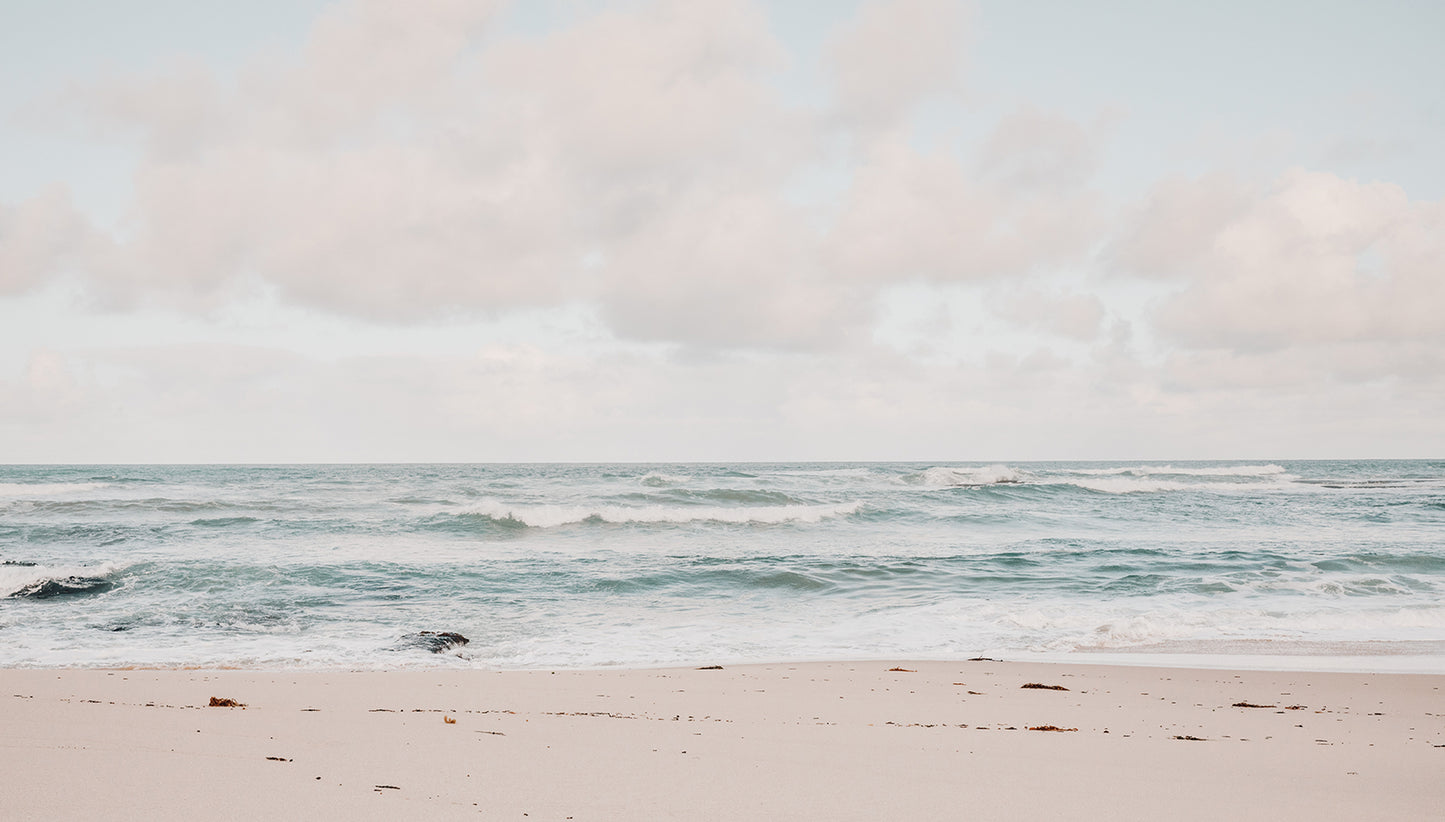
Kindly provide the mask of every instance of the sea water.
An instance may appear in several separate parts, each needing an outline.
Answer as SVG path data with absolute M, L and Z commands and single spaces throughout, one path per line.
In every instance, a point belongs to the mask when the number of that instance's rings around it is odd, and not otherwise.
M 0 466 L 0 666 L 209 666 L 377 668 L 436 666 L 494 668 L 637 666 L 818 659 L 994 658 L 1445 671 L 1445 461 L 1236 461 L 1174 463 L 499 465 Z M 470 641 L 435 653 L 422 632 L 456 632 Z

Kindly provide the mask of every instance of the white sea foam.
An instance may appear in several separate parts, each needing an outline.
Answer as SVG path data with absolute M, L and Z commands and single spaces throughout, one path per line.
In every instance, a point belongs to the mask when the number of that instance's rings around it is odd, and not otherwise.
M 593 506 L 543 505 L 522 506 L 491 501 L 464 509 L 463 513 L 484 515 L 498 520 L 511 520 L 531 527 L 548 528 L 594 520 L 616 524 L 639 523 L 675 523 L 704 522 L 774 524 L 789 522 L 817 523 L 824 518 L 854 514 L 862 507 L 859 501 L 839 504 L 748 507 Z
M 86 483 L 0 483 L 0 498 L 13 498 L 46 497 L 75 493 L 82 493 L 108 487 L 110 483 L 88 482 Z

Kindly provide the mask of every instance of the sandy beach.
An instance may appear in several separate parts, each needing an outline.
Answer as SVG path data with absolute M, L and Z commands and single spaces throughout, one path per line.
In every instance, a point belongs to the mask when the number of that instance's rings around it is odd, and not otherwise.
M 459 671 L 333 672 L 312 671 L 15 669 L 1 671 L 0 804 L 10 818 L 85 819 L 415 818 L 562 819 L 1155 819 L 1426 819 L 1445 814 L 1445 676 L 1269 672 L 964 661 L 869 661 L 728 666 L 724 668 L 505 672 Z M 212 697 L 245 707 L 211 706 Z

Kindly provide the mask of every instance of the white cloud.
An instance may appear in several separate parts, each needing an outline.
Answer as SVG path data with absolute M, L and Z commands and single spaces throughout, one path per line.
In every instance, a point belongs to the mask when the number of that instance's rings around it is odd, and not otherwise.
M 1103 303 L 1097 295 L 1078 293 L 1052 293 L 1032 289 L 1006 293 L 993 300 L 993 308 L 999 315 L 1025 327 L 1039 329 L 1081 342 L 1091 342 L 1098 338 L 1106 313 Z
M 1185 288 L 1160 306 L 1157 317 L 1158 331 L 1188 347 L 1253 351 L 1337 343 L 1445 339 L 1445 269 L 1445 204 L 1412 202 L 1398 186 L 1382 183 L 1360 183 L 1317 172 L 1292 171 L 1246 200 L 1236 197 L 1233 212 L 1211 211 L 1213 199 L 1186 191 L 1184 198 L 1203 205 L 1197 229 L 1185 235 L 1171 235 L 1167 226 L 1158 233 L 1142 230 L 1133 240 L 1163 260 L 1174 240 L 1172 267 L 1185 275 Z M 1200 181 L 1200 188 L 1213 189 L 1214 181 Z M 1388 360 L 1377 366 L 1389 370 Z
M 64 421 L 83 408 L 88 398 L 87 389 L 76 376 L 71 361 L 61 353 L 47 348 L 31 352 L 20 378 L 12 380 L 0 379 L 0 422 L 8 421 L 44 425 L 51 425 Z
M 83 261 L 83 257 L 95 241 L 89 227 L 73 206 L 66 191 L 58 186 L 51 186 L 41 193 L 15 206 L 0 205 L 0 295 L 22 293 L 59 274 L 66 273 Z
M 1105 257 L 1118 269 L 1141 276 L 1154 277 L 1174 276 L 1193 270 L 1210 252 L 1216 237 L 1232 220 L 1249 208 L 1253 195 L 1249 186 L 1225 174 L 1213 174 L 1194 179 L 1172 178 L 1156 183 L 1143 201 L 1127 213 Z
M 1037 189 L 1073 189 L 1085 185 L 1097 168 L 1103 122 L 1092 129 L 1071 118 L 1055 113 L 1025 107 L 1008 115 L 1000 121 L 978 150 L 979 175 L 984 179 L 1007 188 L 1026 191 Z
M 890 128 L 899 126 L 916 105 L 933 95 L 956 95 L 961 93 L 972 6 L 958 0 L 876 0 L 863 4 L 855 18 L 835 33 L 829 46 L 828 57 L 835 87 L 837 115 L 843 122 L 868 128 Z
M 1097 199 L 1085 190 L 1066 190 L 1038 196 L 1015 187 L 987 183 L 969 172 L 961 158 L 946 153 L 922 154 L 899 140 L 877 142 L 858 169 L 836 224 L 832 227 L 831 264 L 856 280 L 873 282 L 908 279 L 961 280 L 1023 274 L 1040 267 L 1082 261 L 1095 241 L 1100 225 Z
M 585 298 L 602 299 L 622 332 L 722 344 L 816 339 L 820 331 L 785 317 L 799 307 L 824 302 L 806 295 L 819 273 L 776 258 L 778 241 L 752 250 L 746 243 L 780 227 L 756 226 L 742 242 L 725 235 L 744 201 L 796 224 L 779 193 L 808 154 L 811 127 L 803 114 L 783 108 L 766 77 L 783 59 L 762 15 L 745 3 L 658 3 L 629 12 L 606 11 L 545 37 L 484 39 L 491 13 L 484 5 L 443 2 L 430 9 L 362 1 L 336 7 L 320 18 L 299 58 L 252 66 L 231 89 L 190 65 L 129 81 L 107 81 L 85 95 L 96 115 L 142 131 L 149 152 L 136 173 L 134 207 L 127 238 L 90 268 L 92 288 L 119 304 L 144 295 L 211 307 L 254 280 L 274 285 L 285 299 L 355 315 L 392 320 L 496 312 Z M 710 234 L 732 252 L 727 261 L 701 261 L 677 245 Z M 739 310 L 694 336 L 695 322 L 724 303 Z M 44 259 L 26 263 L 23 287 L 40 280 Z M 798 255 L 817 256 L 800 233 Z M 779 298 L 754 288 L 766 279 Z
M 1060 117 L 1025 110 L 1004 120 L 983 148 L 978 171 L 953 154 L 923 155 L 900 139 L 870 140 L 840 213 L 803 209 L 786 196 L 795 176 L 818 165 L 830 122 L 860 123 L 785 101 L 772 79 L 787 58 L 758 9 L 744 2 L 662 2 L 601 12 L 540 37 L 504 36 L 491 31 L 492 8 L 441 0 L 422 10 L 366 0 L 332 8 L 318 20 L 299 56 L 254 64 L 228 85 L 199 65 L 178 64 L 139 78 L 107 80 L 83 96 L 99 118 L 140 130 L 148 152 L 135 174 L 135 205 L 124 238 L 89 260 L 90 289 L 115 304 L 153 298 L 209 309 L 263 284 L 288 301 L 371 319 L 411 321 L 440 316 L 496 315 L 523 307 L 592 300 L 621 336 L 708 346 L 817 348 L 860 335 L 878 284 L 913 278 L 949 279 L 998 276 L 1080 258 L 1097 229 L 1092 198 L 1080 187 L 1091 169 L 1092 144 L 1085 128 Z M 903 124 L 913 102 L 957 86 L 968 9 L 957 3 L 902 1 L 865 7 L 834 39 L 830 56 L 843 108 Z
M 852 334 L 862 319 L 861 296 L 823 268 L 817 237 L 801 213 L 773 198 L 744 194 L 735 196 L 705 196 L 675 203 L 673 211 L 656 219 L 647 230 L 616 244 L 608 260 L 604 297 L 605 315 L 620 334 L 640 338 L 693 343 L 791 349 L 817 347 L 839 342 Z
M 818 65 L 798 66 L 798 43 L 779 41 L 762 6 L 745 0 L 565 5 L 575 16 L 540 34 L 507 26 L 494 4 L 445 0 L 414 4 L 358 0 L 331 6 L 291 52 L 259 54 L 233 76 L 196 58 L 94 80 L 67 99 L 95 121 L 101 141 L 133 135 L 138 152 L 128 217 L 109 231 L 87 224 L 60 186 L 0 208 L 0 309 L 13 312 L 74 287 L 133 318 L 73 336 L 34 320 L 8 336 L 13 356 L 43 348 L 27 366 L 11 359 L 0 408 L 27 454 L 103 459 L 594 459 L 680 457 L 1074 456 L 1162 453 L 1186 431 L 1205 457 L 1247 437 L 1211 428 L 1231 419 L 1309 445 L 1303 430 L 1268 421 L 1270 400 L 1291 415 L 1329 404 L 1364 426 L 1445 409 L 1445 203 L 1410 199 L 1401 187 L 1296 169 L 1264 185 L 1218 173 L 1161 180 L 1135 203 L 1121 202 L 1115 122 L 1055 98 L 1054 108 L 1009 96 L 1028 84 L 962 92 L 972 36 L 971 4 L 925 0 L 871 1 L 825 36 Z M 44 419 L 107 419 L 106 431 L 55 426 L 53 439 L 29 441 Z M 791 83 L 816 68 L 827 87 L 811 97 Z M 427 345 L 399 345 L 423 328 L 437 333 Z M 572 333 L 541 326 L 573 311 Z

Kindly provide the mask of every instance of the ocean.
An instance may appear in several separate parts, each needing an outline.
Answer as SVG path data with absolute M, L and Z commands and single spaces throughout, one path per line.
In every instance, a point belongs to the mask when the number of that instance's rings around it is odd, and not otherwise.
M 440 667 L 508 669 L 678 665 L 829 659 L 993 658 L 1149 664 L 1445 672 L 1445 461 L 903 463 L 151 466 L 0 466 L 0 666 L 222 666 L 349 669 Z

